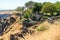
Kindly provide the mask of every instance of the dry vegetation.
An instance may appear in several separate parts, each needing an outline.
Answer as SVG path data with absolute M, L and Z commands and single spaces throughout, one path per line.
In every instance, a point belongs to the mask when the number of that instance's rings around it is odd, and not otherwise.
M 40 32 L 37 31 L 32 34 L 28 34 L 28 33 L 23 37 L 26 39 L 21 38 L 17 36 L 16 35 L 14 40 L 60 40 L 60 21 L 57 21 L 53 24 L 51 24 L 46 21 L 41 24 L 42 25 L 43 23 L 44 27 L 49 28 L 47 30 L 43 31 L 38 31 Z M 2 39 L 5 40 L 10 40 L 10 35 L 13 34 L 14 35 L 19 33 L 23 31 L 19 29 L 23 28 L 21 27 L 23 26 L 17 23 L 13 23 L 15 24 L 12 24 L 10 28 L 6 31 L 5 31 L 3 36 L 0 36 L 0 40 Z M 40 26 L 39 24 L 38 26 Z M 7 33 L 6 34 L 6 32 L 7 32 Z
M 57 22 L 53 23 L 55 24 L 49 24 L 48 22 L 44 22 L 45 25 L 49 27 L 49 29 L 45 31 L 41 31 L 43 32 L 40 31 L 39 33 L 36 33 L 32 35 L 29 34 L 25 36 L 25 40 L 60 40 L 60 30 L 59 32 L 60 28 L 60 21 Z

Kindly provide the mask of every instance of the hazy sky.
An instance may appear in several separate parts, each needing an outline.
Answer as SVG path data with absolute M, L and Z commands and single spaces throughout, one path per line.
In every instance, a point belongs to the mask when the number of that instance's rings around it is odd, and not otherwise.
M 19 6 L 23 6 L 26 2 L 30 1 L 41 2 L 55 2 L 60 1 L 60 0 L 0 0 L 0 10 L 3 10 L 14 9 Z

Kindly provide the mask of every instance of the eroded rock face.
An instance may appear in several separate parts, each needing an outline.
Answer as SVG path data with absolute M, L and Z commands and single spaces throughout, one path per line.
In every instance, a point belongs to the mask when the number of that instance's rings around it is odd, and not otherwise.
M 23 24 L 23 26 L 28 28 L 29 27 L 35 24 L 35 22 L 31 20 L 27 20 L 29 19 L 25 20 L 24 20 L 22 24 Z
M 10 35 L 10 40 L 14 40 L 14 35 Z
M 3 19 L 3 22 L 0 22 L 0 34 L 2 34 L 4 30 L 4 28 L 8 26 L 9 24 L 7 20 L 8 19 Z
M 11 24 L 12 23 L 13 23 L 17 20 L 13 17 L 12 17 L 9 19 Z
M 0 35 L 7 29 L 8 29 L 10 25 L 14 23 L 16 20 L 14 17 L 10 17 L 9 19 L 4 19 L 2 20 L 4 21 L 0 20 Z

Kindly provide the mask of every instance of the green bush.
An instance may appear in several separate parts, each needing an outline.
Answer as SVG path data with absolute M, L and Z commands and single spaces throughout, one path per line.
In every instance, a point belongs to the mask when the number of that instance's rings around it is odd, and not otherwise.
M 51 13 L 47 13 L 48 16 L 51 16 Z
M 56 11 L 55 13 L 54 11 L 53 15 L 57 15 Z
M 25 19 L 30 18 L 30 14 L 29 13 L 25 13 L 24 16 L 24 18 L 27 18 Z
M 24 18 L 30 18 L 32 11 L 31 9 L 26 9 L 28 10 L 25 10 L 24 14 Z
M 39 26 L 35 29 L 38 31 L 45 31 L 47 29 L 43 24 Z
M 41 18 L 48 18 L 48 16 L 44 16 Z

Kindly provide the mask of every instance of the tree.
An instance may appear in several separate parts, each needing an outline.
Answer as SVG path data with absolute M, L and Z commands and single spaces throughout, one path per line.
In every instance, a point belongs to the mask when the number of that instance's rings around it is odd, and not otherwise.
M 32 8 L 33 13 L 38 13 L 39 15 L 39 11 L 40 12 L 42 8 L 42 4 L 40 3 L 35 3 L 33 9 Z
M 34 2 L 32 1 L 28 1 L 30 2 L 25 3 L 25 7 L 30 8 L 32 8 L 34 4 Z
M 28 19 L 31 17 L 32 10 L 31 9 L 27 9 L 26 11 L 25 9 L 24 16 L 27 20 Z
M 60 13 L 60 2 L 56 2 L 55 5 L 57 9 L 57 13 Z
M 16 11 L 20 12 L 18 11 L 23 11 L 24 9 L 24 7 L 18 7 L 17 6 Z
M 56 6 L 55 8 L 54 4 L 47 2 L 48 3 L 44 2 L 46 3 L 44 4 L 41 11 L 44 13 L 50 13 L 52 16 L 54 11 L 55 13 L 56 11 Z
M 16 10 L 17 11 L 19 12 L 21 9 L 20 7 L 17 7 Z

